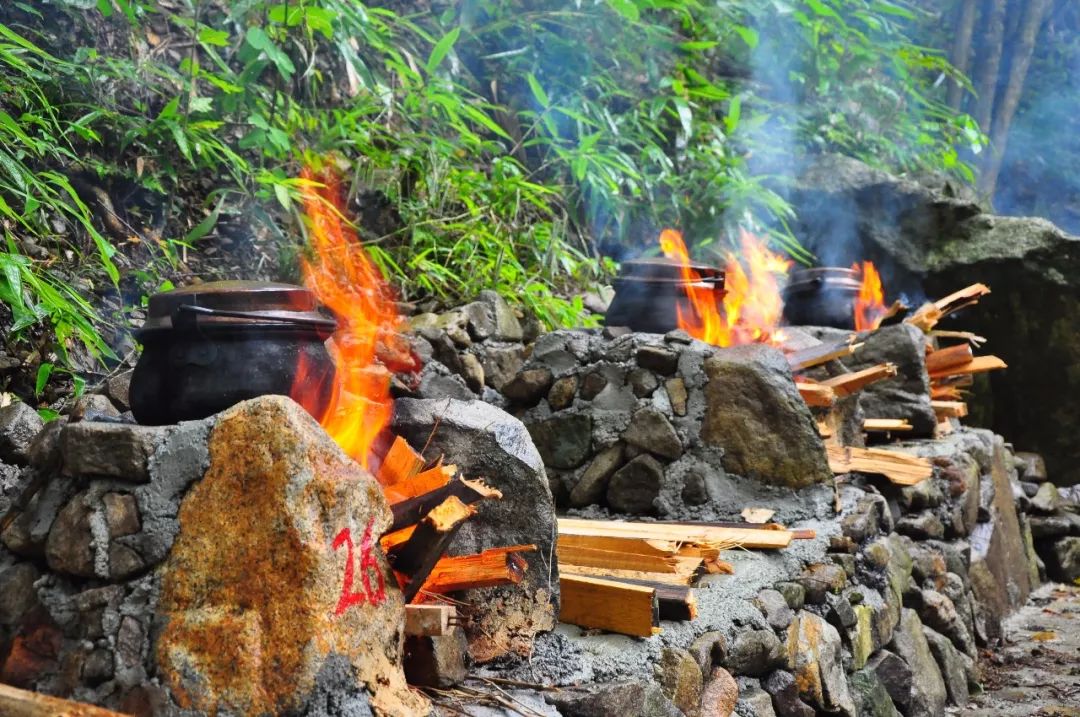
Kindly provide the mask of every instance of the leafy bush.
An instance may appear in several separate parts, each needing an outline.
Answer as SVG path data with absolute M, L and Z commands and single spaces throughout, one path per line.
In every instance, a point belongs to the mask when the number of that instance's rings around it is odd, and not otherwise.
M 905 3 L 880 0 L 615 0 L 593 3 L 492 0 L 434 6 L 399 1 L 376 7 L 348 0 L 191 0 L 166 7 L 132 0 L 67 1 L 67 14 L 79 27 L 127 33 L 125 54 L 64 37 L 49 51 L 48 21 L 39 14 L 37 30 L 0 25 L 0 148 L 0 212 L 11 221 L 0 298 L 15 309 L 20 327 L 48 318 L 63 338 L 76 337 L 101 356 L 108 350 L 92 328 L 100 318 L 46 261 L 29 258 L 10 234 L 66 241 L 115 285 L 120 280 L 112 247 L 63 170 L 86 166 L 99 176 L 119 175 L 170 198 L 173 219 L 147 248 L 152 258 L 135 277 L 145 292 L 182 267 L 181 256 L 199 248 L 233 207 L 282 237 L 305 230 L 298 208 L 299 167 L 328 160 L 352 178 L 351 195 L 360 217 L 381 197 L 394 221 L 358 226 L 375 259 L 408 299 L 433 297 L 449 304 L 491 287 L 532 309 L 549 325 L 580 323 L 581 301 L 567 298 L 614 268 L 608 257 L 650 251 L 662 226 L 680 226 L 703 249 L 746 226 L 768 233 L 797 259 L 811 260 L 785 228 L 791 216 L 782 188 L 798 157 L 809 151 L 842 151 L 890 168 L 934 167 L 970 177 L 956 147 L 974 140 L 969 122 L 939 104 L 933 78 L 951 71 L 939 53 L 913 44 L 906 33 L 918 16 Z M 205 215 L 186 221 L 183 196 L 193 194 Z M 77 229 L 56 237 L 48 219 L 56 215 Z M 185 48 L 170 54 L 170 41 Z

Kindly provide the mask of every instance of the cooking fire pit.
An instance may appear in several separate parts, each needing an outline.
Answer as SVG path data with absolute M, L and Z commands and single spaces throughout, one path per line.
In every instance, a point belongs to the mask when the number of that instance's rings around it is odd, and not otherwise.
M 337 321 L 321 312 L 312 291 L 290 284 L 241 281 L 225 281 L 200 284 L 151 296 L 147 320 L 136 336 L 145 346 L 132 377 L 129 400 L 136 421 L 153 426 L 205 418 L 244 400 L 270 394 L 290 395 L 315 417 L 322 416 L 331 398 L 335 368 L 324 343 L 337 328 Z M 299 375 L 303 390 L 294 390 Z
M 858 273 L 851 268 L 831 267 L 794 270 L 790 275 L 789 282 L 783 292 L 785 321 L 790 325 L 803 326 L 822 326 L 850 330 L 854 329 L 854 311 L 860 285 Z
M 625 326 L 635 331 L 653 333 L 665 333 L 678 327 L 678 309 L 688 312 L 693 311 L 687 294 L 690 289 L 698 289 L 712 294 L 719 308 L 725 295 L 725 274 L 722 269 L 700 264 L 690 264 L 689 268 L 698 279 L 690 282 L 684 278 L 682 264 L 668 259 L 647 259 L 622 262 L 619 277 L 614 281 L 615 294 L 604 320 L 607 326 Z

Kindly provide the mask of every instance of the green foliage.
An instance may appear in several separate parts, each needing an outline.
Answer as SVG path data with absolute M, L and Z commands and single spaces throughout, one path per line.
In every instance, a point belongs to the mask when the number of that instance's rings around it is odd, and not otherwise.
M 933 80 L 952 72 L 939 53 L 913 44 L 907 33 L 919 16 L 901 0 L 612 0 L 596 3 L 490 0 L 419 9 L 398 1 L 377 7 L 349 0 L 193 0 L 168 5 L 130 0 L 68 1 L 67 14 L 86 27 L 124 28 L 132 54 L 106 54 L 93 45 L 46 52 L 26 37 L 0 24 L 0 216 L 9 220 L 9 233 L 56 240 L 48 220 L 59 215 L 90 241 L 70 250 L 93 256 L 97 271 L 117 283 L 114 250 L 61 170 L 88 164 L 87 151 L 110 159 L 88 161 L 94 173 L 120 175 L 172 197 L 209 178 L 215 185 L 200 198 L 207 213 L 191 225 L 176 221 L 153 247 L 155 262 L 136 277 L 144 291 L 157 286 L 185 251 L 198 251 L 229 206 L 252 207 L 245 217 L 284 236 L 305 231 L 299 212 L 300 167 L 314 161 L 331 161 L 350 178 L 350 197 L 385 196 L 401 227 L 376 232 L 361 223 L 362 238 L 406 299 L 434 297 L 449 304 L 493 287 L 553 325 L 581 323 L 581 301 L 567 298 L 614 268 L 596 249 L 650 251 L 662 226 L 680 226 L 697 246 L 726 245 L 738 226 L 766 232 L 797 259 L 810 260 L 786 228 L 792 215 L 782 189 L 799 155 L 812 151 L 842 151 L 891 169 L 935 168 L 971 177 L 956 149 L 981 139 L 967 120 L 942 106 Z M 97 318 L 87 302 L 45 266 L 24 256 L 9 235 L 0 293 L 21 328 L 49 319 L 63 337 L 79 339 L 101 356 L 109 350 L 93 331 Z M 178 56 L 156 48 L 163 26 L 184 49 Z

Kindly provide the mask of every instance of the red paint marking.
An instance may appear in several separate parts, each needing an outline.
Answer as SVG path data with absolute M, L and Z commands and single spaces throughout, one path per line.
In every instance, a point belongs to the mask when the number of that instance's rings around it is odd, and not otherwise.
M 354 572 L 354 548 L 350 527 L 343 528 L 334 538 L 332 548 L 336 550 L 344 544 L 346 548 L 346 562 L 342 590 L 334 614 L 340 615 L 352 606 L 369 602 L 377 606 L 385 601 L 385 582 L 380 566 L 373 553 L 373 538 L 372 533 L 374 517 L 367 524 L 361 542 L 361 562 L 360 566 L 363 586 L 363 591 L 353 592 Z M 378 585 L 377 589 L 372 589 L 369 573 L 373 571 L 377 577 Z
M 372 533 L 374 517 L 367 524 L 361 543 L 361 563 L 360 568 L 365 592 L 374 605 L 382 604 L 385 599 L 385 582 L 382 570 L 372 551 L 374 543 Z M 370 573 L 375 573 L 378 585 L 373 591 L 370 583 Z

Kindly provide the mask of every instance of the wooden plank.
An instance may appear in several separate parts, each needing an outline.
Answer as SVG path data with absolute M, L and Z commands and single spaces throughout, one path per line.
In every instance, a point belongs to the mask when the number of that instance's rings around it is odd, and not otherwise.
M 899 485 L 914 485 L 931 476 L 933 472 L 932 465 L 927 460 L 893 451 L 882 449 L 826 446 L 830 467 L 835 474 L 840 474 L 854 472 L 884 475 L 892 482 Z
M 992 356 L 979 356 L 966 363 L 953 366 L 934 372 L 930 373 L 931 380 L 938 380 L 955 376 L 969 375 L 973 374 L 1008 368 L 1007 363 L 998 357 Z
M 844 397 L 853 394 L 874 383 L 897 376 L 897 368 L 895 364 L 889 363 L 883 363 L 859 371 L 841 375 L 822 381 L 822 385 L 832 388 L 837 397 Z
M 968 410 L 967 403 L 962 401 L 931 400 L 931 406 L 939 418 L 961 418 L 967 416 Z
M 390 533 L 417 522 L 432 509 L 451 496 L 456 497 L 466 504 L 472 505 L 486 499 L 501 499 L 501 492 L 484 484 L 483 482 L 458 478 L 430 492 L 390 505 L 394 520 L 389 529 Z
M 559 534 L 590 535 L 666 540 L 681 543 L 699 543 L 748 548 L 775 549 L 787 547 L 793 538 L 791 531 L 747 528 L 736 528 L 690 523 L 654 523 L 588 520 L 560 518 L 558 522 Z
M 456 608 L 450 605 L 440 604 L 426 604 L 422 605 L 413 604 L 405 606 L 405 634 L 416 636 L 442 636 L 449 632 L 451 619 L 456 618 Z
M 869 432 L 880 432 L 884 433 L 899 432 L 908 432 L 913 430 L 913 427 L 907 419 L 890 419 L 868 418 L 864 419 L 863 430 Z
M 786 359 L 793 372 L 799 371 L 826 363 L 832 360 L 849 356 L 866 344 L 863 343 L 853 343 L 856 335 L 852 333 L 845 342 L 814 346 L 787 354 Z
M 559 574 L 580 575 L 608 579 L 619 579 L 642 580 L 660 584 L 677 585 L 690 585 L 696 576 L 696 572 L 682 573 L 664 573 L 616 569 L 604 567 L 592 567 L 576 565 L 559 561 Z M 696 566 L 702 569 L 702 560 L 696 560 Z
M 697 615 L 697 602 L 695 590 L 688 586 L 674 585 L 654 582 L 647 580 L 624 579 L 620 578 L 614 581 L 655 589 L 657 598 L 660 620 L 686 621 L 695 619 Z
M 435 565 L 421 589 L 425 593 L 443 594 L 462 590 L 491 587 L 520 583 L 529 565 L 519 553 L 536 551 L 536 544 L 508 546 L 490 549 L 477 554 L 442 558 Z
M 796 386 L 800 394 L 809 407 L 830 408 L 835 404 L 837 397 L 836 392 L 830 387 L 821 383 L 804 380 L 796 380 Z
M 410 479 L 420 472 L 424 464 L 423 458 L 409 446 L 408 442 L 401 436 L 397 436 L 383 460 L 378 473 L 379 482 L 385 486 L 392 486 L 398 482 Z
M 583 576 L 560 575 L 560 621 L 591 629 L 600 629 L 622 634 L 641 637 L 650 637 L 659 633 L 658 622 L 658 604 L 655 588 Z
M 557 546 L 557 555 L 560 565 L 564 563 L 589 567 L 661 573 L 676 573 L 680 568 L 679 562 L 674 555 L 661 556 L 575 546 L 560 539 Z M 699 565 L 701 559 L 697 558 Z
M 388 556 L 393 570 L 406 576 L 405 583 L 402 588 L 406 602 L 411 601 L 416 595 L 464 522 L 477 512 L 472 506 L 467 505 L 455 496 L 451 496 L 429 512 L 417 525 L 416 528 L 402 547 Z
M 646 538 L 579 534 L 560 534 L 558 536 L 558 545 L 586 549 L 621 552 L 629 552 L 641 555 L 656 557 L 669 557 L 680 553 L 680 544 L 674 541 L 651 540 Z
M 126 717 L 121 713 L 90 705 L 58 698 L 20 689 L 0 683 L 0 715 L 7 717 Z
M 969 362 L 974 358 L 972 347 L 967 342 L 946 348 L 936 350 L 928 354 L 926 358 L 926 367 L 929 374 Z

